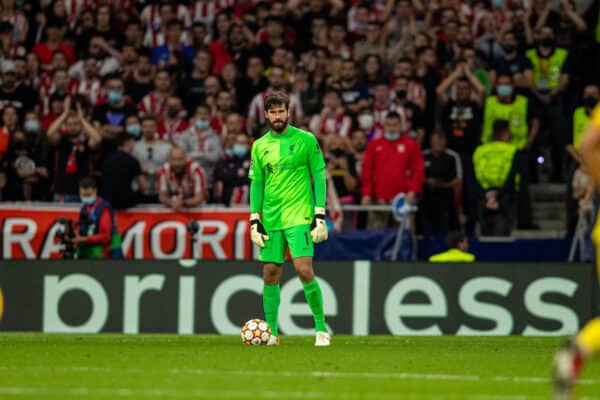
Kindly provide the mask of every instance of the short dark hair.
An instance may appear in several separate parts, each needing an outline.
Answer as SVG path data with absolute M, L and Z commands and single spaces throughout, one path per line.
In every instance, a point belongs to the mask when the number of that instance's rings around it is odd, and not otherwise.
M 116 142 L 118 147 L 120 147 L 124 145 L 126 143 L 131 140 L 135 140 L 135 138 L 131 135 L 125 132 L 121 132 L 123 133 L 118 134 L 116 138 Z
M 152 121 L 156 123 L 158 122 L 158 117 L 152 114 L 145 114 L 140 118 L 140 122 L 142 123 L 145 121 Z M 137 114 L 132 116 L 136 116 L 137 118 Z
M 97 189 L 97 185 L 96 181 L 93 177 L 89 176 L 82 178 L 79 183 L 79 188 L 84 189 Z
M 102 80 L 103 84 L 106 84 L 108 81 L 113 80 L 118 80 L 124 83 L 124 80 L 122 76 L 118 73 L 114 72 L 115 73 L 110 73 L 104 76 L 104 77 Z
M 510 125 L 508 121 L 506 120 L 499 119 L 494 121 L 492 128 L 493 132 L 493 139 L 496 140 L 500 139 L 505 132 L 508 131 L 510 132 Z
M 266 97 L 264 107 L 267 112 L 273 107 L 276 106 L 284 105 L 287 111 L 289 108 L 289 99 L 287 95 L 281 91 L 277 91 L 270 94 Z
M 183 26 L 182 22 L 175 18 L 173 18 L 167 22 L 166 27 L 168 29 L 176 26 L 182 28 Z
M 385 119 L 397 119 L 401 120 L 402 119 L 399 113 L 395 111 L 391 111 L 386 114 Z
M 467 237 L 465 233 L 461 231 L 452 231 L 448 233 L 447 239 L 447 243 L 448 249 L 450 249 L 457 248 L 460 243 L 464 241 Z

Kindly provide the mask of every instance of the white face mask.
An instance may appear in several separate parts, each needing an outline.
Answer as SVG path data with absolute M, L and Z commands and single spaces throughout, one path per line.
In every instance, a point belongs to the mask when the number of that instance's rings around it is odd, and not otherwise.
M 88 205 L 94 204 L 97 198 L 97 197 L 93 195 L 91 196 L 85 197 L 81 197 L 81 200 L 83 204 Z
M 373 127 L 374 123 L 374 118 L 372 115 L 368 114 L 363 114 L 359 115 L 358 120 L 359 125 L 362 130 L 369 130 Z

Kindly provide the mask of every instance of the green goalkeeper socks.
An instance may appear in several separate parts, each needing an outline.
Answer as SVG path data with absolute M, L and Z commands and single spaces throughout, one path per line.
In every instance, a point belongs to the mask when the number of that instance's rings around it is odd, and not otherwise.
M 271 329 L 272 335 L 278 336 L 278 327 L 277 323 L 278 319 L 278 311 L 280 303 L 280 288 L 279 284 L 273 285 L 266 285 L 266 283 L 263 287 L 263 307 L 266 321 Z
M 308 283 L 303 283 L 303 287 L 305 295 L 307 302 L 311 309 L 314 318 L 315 324 L 315 328 L 317 332 L 327 332 L 327 328 L 325 322 L 323 307 L 323 302 L 321 289 L 318 282 L 316 278 Z

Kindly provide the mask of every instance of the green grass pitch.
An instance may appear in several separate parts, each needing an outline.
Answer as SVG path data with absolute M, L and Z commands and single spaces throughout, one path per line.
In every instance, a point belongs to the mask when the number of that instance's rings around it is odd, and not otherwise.
M 493 337 L 400 337 L 378 336 L 362 337 L 334 336 L 331 348 L 314 348 L 312 337 L 282 337 L 282 345 L 278 347 L 247 346 L 237 337 L 228 336 L 118 335 L 88 335 L 1 334 L 0 339 L 0 399 L 340 399 L 490 399 L 495 400 L 550 399 L 548 376 L 553 353 L 559 338 Z M 587 364 L 578 393 L 578 399 L 600 398 L 600 362 Z

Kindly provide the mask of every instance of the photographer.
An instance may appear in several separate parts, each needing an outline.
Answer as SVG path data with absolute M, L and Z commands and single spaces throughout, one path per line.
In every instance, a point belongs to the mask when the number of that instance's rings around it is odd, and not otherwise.
M 80 212 L 79 229 L 71 240 L 77 248 L 78 259 L 122 259 L 121 240 L 118 230 L 113 209 L 109 202 L 97 196 L 98 189 L 95 180 L 90 177 L 85 177 L 80 181 L 79 188 L 79 193 L 83 204 Z

